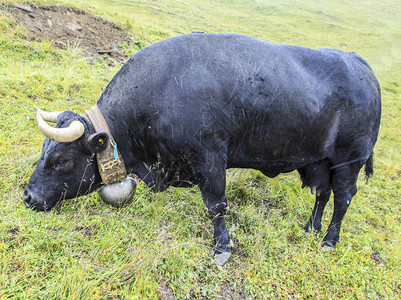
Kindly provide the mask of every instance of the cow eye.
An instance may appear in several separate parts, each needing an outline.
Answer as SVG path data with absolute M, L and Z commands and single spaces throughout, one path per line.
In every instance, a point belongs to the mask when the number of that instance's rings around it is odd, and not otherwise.
M 73 168 L 74 167 L 74 163 L 73 160 L 69 159 L 58 159 L 56 163 L 53 168 L 57 171 L 61 171 L 62 173 L 66 173 L 70 172 Z
M 69 161 L 70 160 L 61 159 L 57 161 L 56 169 L 57 168 L 61 168 L 67 165 Z

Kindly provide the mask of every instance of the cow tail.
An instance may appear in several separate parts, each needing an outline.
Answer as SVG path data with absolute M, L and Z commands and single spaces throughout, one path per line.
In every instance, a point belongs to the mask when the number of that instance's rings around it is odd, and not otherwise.
M 373 169 L 374 165 L 373 158 L 373 152 L 372 152 L 365 164 L 365 173 L 367 183 L 369 179 L 373 174 Z

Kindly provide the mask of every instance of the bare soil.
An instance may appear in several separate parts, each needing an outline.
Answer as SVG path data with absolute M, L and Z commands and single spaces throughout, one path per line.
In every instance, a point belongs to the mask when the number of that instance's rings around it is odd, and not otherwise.
M 60 7 L 36 7 L 25 5 L 15 5 L 8 8 L 11 15 L 27 29 L 29 39 L 40 41 L 45 39 L 49 40 L 56 46 L 63 49 L 70 47 L 81 47 L 86 56 L 95 58 L 102 57 L 106 58 L 110 61 L 116 61 L 122 63 L 126 61 L 128 57 L 123 52 L 119 46 L 125 44 L 129 45 L 133 42 L 131 36 L 115 24 L 101 19 L 82 10 Z
M 162 281 L 159 285 L 159 299 L 162 300 L 175 300 L 173 291 L 169 285 L 170 284 L 166 281 Z
M 216 298 L 218 300 L 241 300 L 246 299 L 245 293 L 243 289 L 239 287 L 236 287 L 236 288 L 231 285 L 227 283 L 226 282 Z

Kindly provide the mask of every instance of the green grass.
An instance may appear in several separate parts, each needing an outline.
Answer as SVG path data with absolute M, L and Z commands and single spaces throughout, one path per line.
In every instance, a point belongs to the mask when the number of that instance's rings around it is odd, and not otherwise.
M 401 297 L 401 125 L 401 6 L 394 1 L 318 1 L 314 0 L 278 1 L 205 0 L 201 1 L 132 1 L 36 0 L 30 3 L 81 8 L 120 25 L 131 33 L 138 45 L 126 51 L 136 52 L 137 48 L 182 33 L 196 31 L 245 34 L 273 42 L 295 44 L 314 48 L 331 47 L 359 53 L 371 64 L 382 86 L 383 111 L 381 131 L 375 152 L 375 176 L 366 184 L 361 176 L 358 189 L 343 224 L 341 242 L 333 253 L 322 252 L 318 247 L 324 234 L 304 235 L 302 228 L 310 214 L 314 201 L 308 190 L 301 190 L 299 178 L 294 172 L 270 180 L 255 171 L 231 170 L 228 177 L 227 196 L 231 209 L 227 217 L 228 230 L 235 243 L 234 253 L 229 263 L 223 267 L 216 266 L 209 254 L 213 230 L 198 189 L 168 189 L 165 193 L 153 194 L 141 183 L 132 204 L 122 209 L 115 209 L 101 202 L 96 194 L 66 201 L 51 212 L 43 213 L 27 210 L 22 203 L 22 193 L 39 157 L 43 137 L 37 129 L 32 108 L 34 104 L 49 110 L 73 110 L 80 113 L 91 107 L 119 67 L 110 67 L 100 61 L 92 62 L 80 55 L 79 49 L 59 50 L 46 41 L 40 43 L 27 41 L 25 30 L 2 8 L 0 15 L 0 298 L 35 299 L 131 299 L 158 298 L 160 283 L 167 281 L 176 298 L 215 298 L 219 295 L 241 295 L 246 298 L 301 298 L 326 299 L 349 298 L 395 299 Z M 330 202 L 323 219 L 325 227 L 329 222 L 333 207 Z

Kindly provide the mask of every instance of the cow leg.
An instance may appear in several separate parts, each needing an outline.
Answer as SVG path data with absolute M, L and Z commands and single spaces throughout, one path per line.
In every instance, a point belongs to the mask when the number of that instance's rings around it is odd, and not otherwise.
M 334 209 L 332 219 L 327 232 L 323 240 L 322 246 L 324 251 L 330 251 L 334 249 L 340 238 L 340 230 L 342 221 L 351 202 L 352 197 L 356 194 L 357 190 L 356 184 L 359 172 L 359 171 L 362 166 L 359 162 L 333 169 L 332 186 L 334 197 Z
M 216 263 L 220 265 L 224 265 L 229 259 L 231 255 L 231 248 L 233 244 L 228 234 L 225 222 L 225 217 L 227 205 L 226 200 L 225 201 L 215 205 L 220 206 L 216 211 L 213 207 L 212 209 L 208 209 L 212 217 L 214 228 L 214 240 L 213 238 L 215 259 Z
M 311 187 L 312 193 L 316 192 L 316 198 L 314 207 L 310 218 L 307 224 L 305 225 L 304 229 L 307 233 L 312 229 L 320 231 L 322 227 L 321 222 L 322 217 L 324 209 L 331 195 L 330 174 L 329 164 L 327 160 L 323 160 L 309 165 L 303 168 L 298 170 L 301 176 L 303 182 L 303 186 L 307 186 Z
M 328 190 L 317 192 L 315 204 L 310 218 L 308 222 L 305 226 L 304 228 L 305 232 L 309 232 L 312 229 L 320 231 L 322 227 L 321 222 L 322 217 L 324 209 L 330 197 L 331 193 L 331 189 L 329 188 Z
M 205 206 L 211 217 L 214 227 L 214 248 L 215 260 L 219 265 L 223 265 L 227 262 L 231 255 L 231 251 L 232 243 L 227 230 L 225 222 L 225 218 L 227 207 L 227 201 L 225 197 L 225 168 L 214 165 L 211 169 L 204 167 L 196 173 L 197 181 L 201 191 Z

